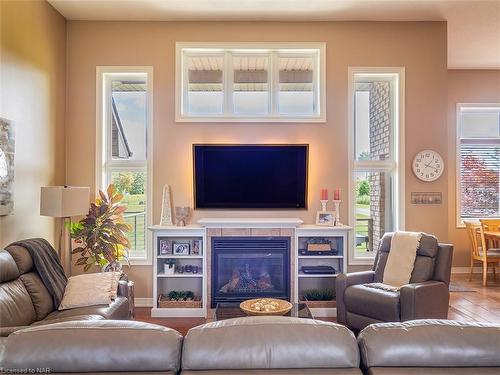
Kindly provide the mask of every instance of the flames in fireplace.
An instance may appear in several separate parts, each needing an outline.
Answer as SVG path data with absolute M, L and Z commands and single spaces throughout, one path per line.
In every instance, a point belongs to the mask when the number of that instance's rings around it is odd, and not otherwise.
M 253 275 L 250 270 L 250 266 L 247 262 L 243 270 L 237 267 L 233 269 L 231 279 L 218 290 L 222 293 L 249 293 L 262 292 L 274 290 L 274 287 L 269 272 L 263 269 L 258 272 L 258 275 Z

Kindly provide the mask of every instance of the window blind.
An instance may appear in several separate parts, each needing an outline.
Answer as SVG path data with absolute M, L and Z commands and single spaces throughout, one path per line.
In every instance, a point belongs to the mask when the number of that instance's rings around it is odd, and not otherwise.
M 496 216 L 500 216 L 500 144 L 469 144 L 462 139 L 460 150 L 460 171 L 461 193 L 461 218 L 478 218 Z

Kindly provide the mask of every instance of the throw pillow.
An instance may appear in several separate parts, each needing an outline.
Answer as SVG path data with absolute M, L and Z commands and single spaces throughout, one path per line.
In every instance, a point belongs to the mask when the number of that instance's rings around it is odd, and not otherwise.
M 110 304 L 112 300 L 112 290 L 113 286 L 116 293 L 116 286 L 117 288 L 116 276 L 114 272 L 104 272 L 102 273 L 84 274 L 70 277 L 66 286 L 63 298 L 59 307 L 59 310 L 63 310 L 87 306 Z

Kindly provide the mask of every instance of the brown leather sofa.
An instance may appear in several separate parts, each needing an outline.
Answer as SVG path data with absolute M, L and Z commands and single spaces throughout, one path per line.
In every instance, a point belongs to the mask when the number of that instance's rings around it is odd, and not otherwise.
M 369 326 L 360 333 L 357 343 L 353 334 L 345 327 L 334 323 L 283 317 L 249 317 L 210 323 L 191 329 L 183 340 L 177 331 L 151 324 L 132 321 L 74 321 L 31 327 L 15 332 L 8 337 L 0 338 L 0 373 L 15 373 L 16 369 L 49 369 L 51 373 L 96 374 L 131 373 L 152 374 L 176 374 L 181 368 L 184 375 L 215 375 L 222 374 L 267 375 L 304 374 L 316 375 L 359 374 L 365 373 L 375 375 L 449 374 L 453 375 L 498 374 L 500 370 L 500 325 L 429 320 L 398 323 L 381 323 Z
M 381 323 L 370 325 L 361 332 L 358 339 L 363 369 L 370 375 L 418 375 L 422 374 L 435 375 L 453 374 L 460 375 L 477 375 L 500 374 L 500 326 L 480 323 L 463 323 L 445 320 L 418 320 L 401 323 Z
M 392 233 L 386 233 L 382 239 L 375 260 L 373 270 L 339 275 L 336 280 L 337 312 L 337 322 L 347 325 L 351 329 L 360 330 L 371 324 L 381 322 L 394 322 L 428 318 L 447 319 L 449 294 L 448 290 L 450 278 L 453 249 L 453 245 L 440 244 L 434 236 L 423 234 L 417 254 L 410 282 L 397 290 L 384 290 L 365 285 L 373 283 L 381 283 L 390 248 Z
M 309 374 L 313 375 L 328 374 L 361 374 L 359 367 L 359 355 L 357 343 L 354 334 L 345 327 L 334 323 L 307 319 L 276 317 L 245 317 L 209 323 L 190 329 L 184 340 L 182 359 L 182 375 L 253 374 Z
M 60 311 L 54 309 L 52 298 L 35 270 L 32 258 L 25 248 L 15 245 L 11 245 L 0 251 L 0 336 L 7 336 L 14 331 L 31 326 L 77 320 L 129 319 L 130 311 L 128 299 L 129 291 L 128 281 L 121 280 L 118 289 L 118 297 L 109 305 L 103 305 L 91 306 Z

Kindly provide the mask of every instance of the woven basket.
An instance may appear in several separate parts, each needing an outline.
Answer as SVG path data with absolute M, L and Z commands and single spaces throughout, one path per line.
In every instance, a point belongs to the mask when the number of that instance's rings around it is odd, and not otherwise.
M 158 307 L 161 308 L 200 308 L 202 307 L 202 303 L 200 298 L 199 297 L 195 297 L 195 299 L 186 301 L 171 300 L 167 297 L 161 294 L 160 295 L 158 299 Z
M 259 316 L 279 316 L 284 315 L 292 309 L 293 305 L 289 302 L 285 300 L 269 298 L 260 298 L 254 299 L 244 301 L 240 305 L 240 309 L 248 315 Z M 258 311 L 251 308 L 252 304 L 262 300 L 268 300 L 279 303 L 279 305 L 277 309 L 273 311 Z
M 301 303 L 305 303 L 309 308 L 335 308 L 336 306 L 336 300 L 326 301 L 309 301 L 306 297 L 304 301 L 301 301 Z

